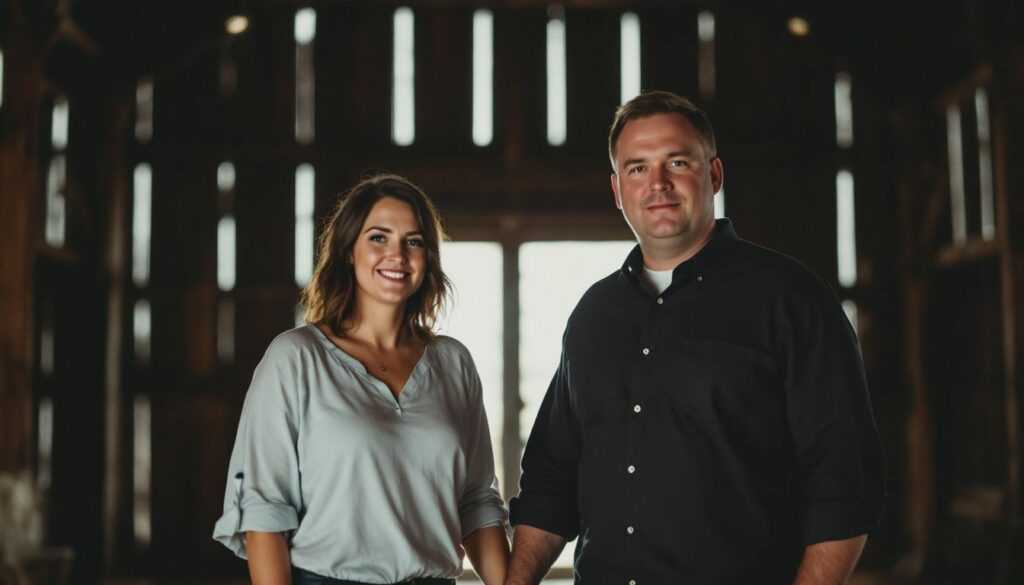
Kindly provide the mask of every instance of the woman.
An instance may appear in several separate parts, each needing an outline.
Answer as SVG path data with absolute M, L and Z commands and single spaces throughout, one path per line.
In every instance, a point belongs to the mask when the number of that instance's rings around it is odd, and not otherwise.
M 396 175 L 380 175 L 360 181 L 340 202 L 321 236 L 318 266 L 303 295 L 307 325 L 279 335 L 257 367 L 245 401 L 230 465 L 224 515 L 217 523 L 213 537 L 247 560 L 254 584 L 298 583 L 453 584 L 461 569 L 463 547 L 486 585 L 502 584 L 509 555 L 504 526 L 508 517 L 495 483 L 494 465 L 478 375 L 467 349 L 454 339 L 434 335 L 430 329 L 450 287 L 439 263 L 439 242 L 445 237 L 436 208 L 422 190 Z

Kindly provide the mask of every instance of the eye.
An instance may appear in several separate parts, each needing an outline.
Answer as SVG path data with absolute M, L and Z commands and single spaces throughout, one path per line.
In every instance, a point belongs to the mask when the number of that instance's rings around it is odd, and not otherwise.
M 627 174 L 633 175 L 637 175 L 642 173 L 645 171 L 645 167 L 641 165 L 636 165 L 638 166 L 631 167 L 627 169 Z
M 689 167 L 689 162 L 681 159 L 675 159 L 669 162 L 672 168 L 684 168 Z
M 425 241 L 421 238 L 410 238 L 406 240 L 406 244 L 411 247 L 421 248 L 425 246 Z
M 386 237 L 382 234 L 373 234 L 369 236 L 369 241 L 376 243 L 382 243 L 386 241 Z

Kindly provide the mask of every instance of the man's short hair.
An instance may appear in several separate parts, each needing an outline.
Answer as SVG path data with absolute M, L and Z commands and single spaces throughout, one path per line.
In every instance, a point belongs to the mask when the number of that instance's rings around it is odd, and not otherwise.
M 609 156 L 614 172 L 618 172 L 615 166 L 615 153 L 618 139 L 627 123 L 632 120 L 658 114 L 679 114 L 688 119 L 700 135 L 706 155 L 711 159 L 716 157 L 716 141 L 713 129 L 705 112 L 688 99 L 667 91 L 649 91 L 635 97 L 619 107 L 609 133 L 608 144 Z

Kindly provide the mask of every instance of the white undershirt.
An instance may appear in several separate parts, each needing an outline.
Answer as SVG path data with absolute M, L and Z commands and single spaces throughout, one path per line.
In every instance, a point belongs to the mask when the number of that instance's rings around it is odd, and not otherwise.
M 645 266 L 644 271 L 648 281 L 657 291 L 660 294 L 666 290 L 672 283 L 673 269 L 660 271 L 651 270 Z

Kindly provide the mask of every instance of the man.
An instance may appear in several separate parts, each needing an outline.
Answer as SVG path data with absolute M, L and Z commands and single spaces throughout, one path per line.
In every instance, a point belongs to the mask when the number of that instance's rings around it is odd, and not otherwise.
M 884 489 L 881 449 L 855 337 L 832 291 L 804 266 L 785 256 L 737 238 L 729 219 L 714 220 L 713 197 L 723 184 L 723 167 L 707 117 L 688 100 L 667 92 L 650 92 L 620 107 L 609 135 L 614 200 L 639 242 L 620 269 L 591 287 L 580 300 L 566 326 L 560 363 L 539 412 L 524 454 L 520 495 L 511 502 L 511 520 L 516 527 L 507 585 L 538 584 L 567 541 L 579 536 L 574 566 L 576 583 L 632 585 L 717 584 L 840 584 L 846 582 L 880 513 Z

